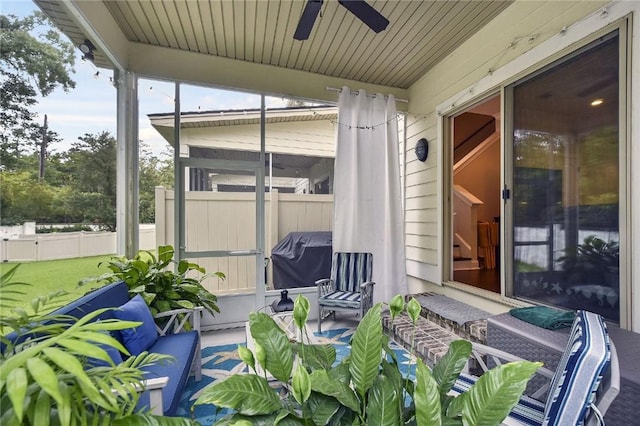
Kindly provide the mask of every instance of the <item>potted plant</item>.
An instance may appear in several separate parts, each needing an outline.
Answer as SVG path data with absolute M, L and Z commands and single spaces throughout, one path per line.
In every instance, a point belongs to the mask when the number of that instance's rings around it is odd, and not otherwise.
M 107 266 L 112 272 L 81 281 L 81 285 L 91 282 L 100 281 L 114 282 L 122 280 L 127 284 L 131 297 L 140 294 L 150 308 L 153 315 L 159 313 L 181 308 L 192 309 L 200 305 L 213 315 L 219 312 L 216 296 L 203 287 L 202 281 L 210 275 L 224 280 L 225 276 L 221 271 L 206 275 L 206 269 L 185 259 L 174 262 L 174 250 L 171 245 L 157 247 L 157 256 L 146 250 L 141 250 L 131 260 L 124 257 L 112 257 Z
M 56 300 L 63 292 L 37 298 L 30 305 L 30 309 L 16 308 L 11 315 L 3 312 L 10 309 L 5 303 L 8 297 L 15 301 L 22 293 L 19 288 L 29 284 L 12 281 L 18 264 L 0 277 L 0 290 L 3 295 L 2 303 L 3 313 L 0 317 L 0 403 L 2 407 L 0 425 L 104 425 L 108 424 L 147 425 L 189 425 L 196 424 L 187 419 L 167 418 L 136 412 L 139 390 L 143 388 L 143 376 L 139 367 L 168 360 L 167 356 L 145 353 L 131 357 L 116 365 L 108 354 L 108 350 L 116 350 L 128 355 L 127 351 L 117 340 L 110 336 L 110 332 L 138 326 L 139 322 L 129 322 L 112 319 L 94 321 L 105 309 L 96 311 L 77 320 L 62 315 L 40 314 L 56 306 Z
M 619 244 L 615 241 L 605 241 L 594 235 L 590 235 L 584 239 L 583 243 L 579 244 L 574 248 L 570 248 L 566 250 L 566 254 L 557 260 L 562 266 L 565 278 L 569 282 L 575 284 L 591 284 L 604 285 L 612 287 L 617 286 L 619 274 Z
M 285 334 L 267 314 L 254 312 L 250 316 L 250 329 L 256 345 L 255 354 L 242 346 L 238 348 L 241 358 L 255 373 L 257 363 L 283 384 L 280 392 L 270 386 L 265 376 L 254 374 L 234 375 L 205 389 L 194 405 L 209 404 L 236 410 L 216 423 L 221 425 L 250 424 L 323 425 L 328 424 L 362 425 L 439 424 L 500 424 L 520 398 L 529 379 L 541 364 L 524 361 L 501 365 L 485 373 L 470 390 L 457 397 L 447 395 L 471 355 L 471 343 L 461 340 L 452 343 L 448 352 L 431 371 L 418 359 L 415 381 L 403 377 L 393 351 L 389 349 L 389 338 L 383 334 L 381 318 L 381 304 L 377 304 L 364 316 L 352 338 L 350 354 L 334 367 L 335 351 L 331 345 L 311 345 L 304 342 L 290 342 Z M 299 330 L 304 330 L 309 310 L 309 303 L 303 295 L 295 300 L 294 321 Z M 405 308 L 401 296 L 396 296 L 389 305 L 393 317 Z M 407 312 L 416 324 L 420 309 L 418 302 L 412 299 L 407 306 Z

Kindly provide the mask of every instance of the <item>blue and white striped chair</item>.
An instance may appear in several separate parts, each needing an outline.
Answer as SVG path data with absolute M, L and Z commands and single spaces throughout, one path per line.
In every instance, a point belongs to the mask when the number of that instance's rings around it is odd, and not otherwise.
M 540 368 L 537 373 L 551 380 L 528 396 L 523 396 L 502 424 L 508 425 L 548 425 L 561 426 L 604 425 L 603 416 L 619 392 L 620 386 L 619 366 L 615 347 L 609 339 L 605 323 L 600 315 L 585 311 L 578 311 L 572 327 L 566 349 L 555 373 L 545 368 Z M 522 359 L 515 356 L 493 348 L 473 343 L 473 359 L 477 368 L 486 371 L 489 366 Z M 455 395 L 465 392 L 476 382 L 478 376 L 462 373 L 452 389 L 451 394 Z M 547 393 L 546 403 L 540 399 Z
M 323 279 L 316 281 L 318 288 L 318 306 L 319 310 L 318 327 L 318 332 L 321 332 L 321 321 L 332 313 L 335 319 L 335 311 L 342 311 L 358 313 L 362 316 L 373 306 L 373 287 L 375 283 L 371 281 L 372 277 L 372 253 L 333 252 L 331 278 Z

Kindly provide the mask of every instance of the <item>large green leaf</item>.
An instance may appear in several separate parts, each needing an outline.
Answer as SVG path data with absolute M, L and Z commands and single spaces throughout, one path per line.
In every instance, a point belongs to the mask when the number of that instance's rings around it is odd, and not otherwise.
M 462 415 L 464 424 L 481 426 L 500 424 L 518 401 L 525 389 L 528 381 L 542 364 L 539 362 L 519 361 L 500 365 L 483 374 L 474 385 L 467 392 L 459 397 L 463 397 Z
M 355 394 L 348 384 L 332 378 L 323 370 L 317 370 L 312 372 L 310 376 L 311 380 L 311 387 L 313 391 L 336 398 L 341 404 L 356 412 L 360 413 L 360 402 Z
M 435 364 L 433 371 L 433 377 L 438 384 L 441 399 L 448 394 L 455 383 L 459 375 L 464 368 L 471 354 L 472 346 L 470 342 L 463 340 L 457 340 L 450 343 L 447 353 Z
M 84 395 L 94 403 L 105 408 L 110 408 L 110 406 L 106 404 L 104 398 L 88 377 L 83 366 L 77 358 L 72 355 L 61 350 L 55 347 L 52 347 L 43 349 L 43 353 L 59 367 L 73 375 L 82 388 Z
M 340 403 L 335 398 L 321 394 L 313 391 L 307 402 L 306 409 L 315 425 L 325 425 L 330 424 L 331 419 L 340 407 Z
M 392 426 L 399 425 L 402 417 L 402 413 L 397 403 L 397 399 L 402 397 L 396 391 L 394 384 L 386 377 L 381 375 L 376 377 L 370 390 L 368 398 L 366 411 L 367 415 L 367 423 L 374 425 L 387 425 Z
M 382 368 L 382 373 L 389 381 L 392 385 L 395 391 L 399 396 L 397 399 L 398 410 L 403 411 L 404 407 L 404 397 L 400 396 L 404 394 L 404 388 L 403 384 L 405 381 L 408 383 L 399 371 L 398 366 L 395 362 L 391 363 L 385 360 L 383 360 L 381 364 Z
M 41 359 L 36 357 L 37 358 L 31 358 L 27 360 L 26 365 L 27 369 L 33 380 L 55 400 L 59 405 L 63 404 L 63 399 L 58 378 L 55 372 L 46 362 Z
M 312 345 L 295 342 L 292 346 L 295 353 L 301 358 L 304 365 L 312 370 L 321 369 L 329 370 L 336 359 L 336 350 L 334 346 L 330 344 L 325 344 L 321 345 L 317 344 Z
M 236 413 L 231 414 L 224 417 L 216 422 L 216 426 L 250 426 L 248 425 L 257 426 L 273 426 L 277 424 L 279 426 L 301 426 L 305 424 L 287 411 L 273 414 L 257 416 L 247 416 Z
M 381 360 L 382 342 L 381 304 L 379 302 L 370 309 L 359 324 L 354 334 L 351 342 L 352 348 L 351 352 L 350 371 L 353 383 L 360 395 L 365 395 L 372 384 L 379 371 L 379 365 Z
M 274 413 L 281 408 L 281 403 L 279 397 L 264 378 L 254 375 L 234 375 L 205 388 L 200 396 L 193 405 L 212 404 L 220 407 L 233 408 L 241 414 L 250 415 L 262 415 Z
M 328 376 L 332 379 L 337 380 L 344 384 L 350 384 L 351 380 L 351 377 L 349 369 L 349 363 L 344 358 L 339 364 L 331 368 L 328 372 Z
M 16 368 L 8 374 L 6 382 L 6 391 L 12 404 L 13 408 L 18 419 L 22 422 L 24 411 L 24 403 L 27 391 L 28 379 L 26 371 L 24 368 Z
M 37 425 L 48 426 L 50 422 L 51 412 L 51 400 L 48 394 L 44 390 L 40 390 L 37 397 L 35 406 L 33 414 L 33 419 L 32 424 Z
M 266 369 L 277 379 L 284 383 L 288 382 L 291 376 L 294 358 L 293 351 L 286 333 L 279 327 L 271 317 L 264 313 L 251 313 L 249 318 L 251 334 L 257 344 L 259 344 L 266 353 Z
M 437 382 L 429 370 L 420 359 L 418 359 L 416 373 L 416 387 L 414 393 L 414 397 L 417 423 L 420 425 L 427 425 L 440 426 L 442 417 L 440 397 Z

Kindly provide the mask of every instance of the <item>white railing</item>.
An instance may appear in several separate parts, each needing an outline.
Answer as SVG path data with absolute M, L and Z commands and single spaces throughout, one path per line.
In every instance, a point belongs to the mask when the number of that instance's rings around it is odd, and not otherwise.
M 470 259 L 472 265 L 477 268 L 478 262 L 478 235 L 477 231 L 478 213 L 477 214 L 478 206 L 484 203 L 468 191 L 459 185 L 454 185 L 453 193 L 454 223 L 454 242 L 460 246 L 460 252 L 461 256 Z

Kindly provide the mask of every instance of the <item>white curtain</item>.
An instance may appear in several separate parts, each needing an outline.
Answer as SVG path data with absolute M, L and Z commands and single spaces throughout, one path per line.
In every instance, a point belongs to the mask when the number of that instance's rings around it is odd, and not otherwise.
M 334 218 L 333 251 L 372 252 L 373 258 L 374 302 L 387 302 L 396 294 L 407 294 L 407 288 L 399 164 L 397 117 L 394 97 L 378 94 L 371 96 L 361 89 L 357 94 L 343 86 L 339 98 L 334 185 Z

